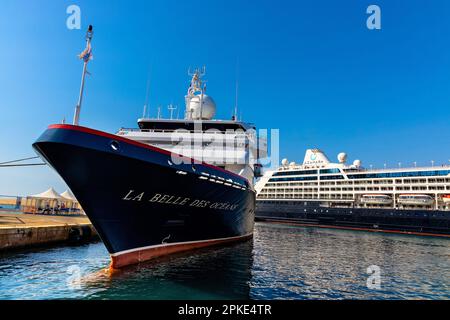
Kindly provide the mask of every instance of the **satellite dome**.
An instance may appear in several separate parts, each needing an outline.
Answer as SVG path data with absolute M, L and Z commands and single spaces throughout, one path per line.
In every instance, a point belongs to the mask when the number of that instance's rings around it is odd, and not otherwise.
M 291 167 L 297 166 L 296 165 L 296 163 L 294 162 L 292 162 L 288 165 Z
M 362 164 L 360 160 L 355 160 L 353 163 L 354 166 L 357 167 L 361 167 L 361 163 Z
M 339 153 L 337 157 L 340 164 L 341 163 L 345 163 L 347 160 L 347 154 L 342 152 L 343 153 Z
M 213 99 L 204 93 L 203 98 L 203 109 L 200 105 L 200 100 L 202 99 L 201 95 L 196 95 L 192 97 L 189 101 L 188 110 L 194 120 L 211 120 L 215 116 L 216 110 L 216 105 Z
M 281 163 L 283 167 L 284 166 L 287 166 L 289 162 L 288 163 L 288 159 L 283 159 Z

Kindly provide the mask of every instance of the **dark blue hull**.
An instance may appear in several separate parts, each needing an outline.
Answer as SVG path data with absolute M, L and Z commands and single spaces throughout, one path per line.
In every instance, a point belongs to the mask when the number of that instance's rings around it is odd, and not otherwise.
M 58 125 L 50 127 L 32 146 L 58 173 L 68 185 L 98 232 L 113 259 L 113 267 L 120 267 L 152 258 L 161 255 L 234 240 L 246 239 L 252 235 L 254 222 L 255 194 L 247 180 L 222 169 L 206 164 L 187 164 L 175 165 L 171 160 L 171 155 L 163 150 L 147 146 L 124 138 L 85 128 L 65 125 Z M 215 182 L 219 179 L 204 178 L 213 176 L 228 180 L 227 184 Z
M 285 223 L 307 226 L 325 227 L 334 228 L 373 231 L 378 231 L 422 235 L 450 237 L 450 213 L 448 212 L 433 210 L 404 210 L 369 208 L 359 208 L 323 207 L 317 202 L 291 201 L 271 201 L 257 200 L 256 220 L 261 221 Z

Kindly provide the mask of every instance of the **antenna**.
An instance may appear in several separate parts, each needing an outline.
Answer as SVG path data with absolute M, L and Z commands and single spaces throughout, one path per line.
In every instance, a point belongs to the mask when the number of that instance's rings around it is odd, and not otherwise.
M 237 59 L 236 66 L 236 76 L 235 93 L 235 106 L 233 119 L 236 121 L 237 121 L 238 109 L 238 100 L 239 82 L 239 59 Z
M 158 106 L 158 110 L 157 119 L 160 119 L 161 117 L 161 106 Z
M 174 107 L 172 103 L 167 106 L 169 107 L 167 107 L 170 112 L 170 118 L 172 121 L 173 117 L 173 111 L 177 109 L 177 108 L 175 105 Z
M 148 114 L 149 99 L 150 85 L 150 79 L 148 76 L 146 90 L 146 94 L 143 113 L 143 118 L 146 118 Z

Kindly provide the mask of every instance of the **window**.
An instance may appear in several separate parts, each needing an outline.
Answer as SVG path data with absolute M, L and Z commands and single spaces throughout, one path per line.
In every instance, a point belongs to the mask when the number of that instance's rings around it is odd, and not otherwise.
M 446 176 L 450 174 L 450 170 L 436 170 L 434 171 L 427 171 L 405 172 L 395 172 L 389 173 L 367 174 L 352 174 L 348 175 L 349 179 L 365 179 L 388 178 L 398 178 L 405 177 L 434 176 Z
M 317 170 L 305 170 L 301 171 L 296 171 L 278 172 L 273 175 L 274 176 L 285 176 L 302 175 L 313 175 L 317 174 Z
M 309 177 L 304 177 L 286 178 L 272 178 L 268 181 L 270 182 L 281 181 L 306 181 L 317 180 L 317 176 L 313 176 Z
M 331 174 L 340 173 L 340 170 L 338 168 L 335 168 L 331 169 L 324 169 L 320 170 L 320 174 Z

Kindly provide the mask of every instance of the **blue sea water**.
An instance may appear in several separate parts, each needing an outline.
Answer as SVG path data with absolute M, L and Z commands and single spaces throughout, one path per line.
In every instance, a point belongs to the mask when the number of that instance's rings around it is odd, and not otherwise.
M 109 264 L 109 255 L 101 242 L 75 247 L 60 247 L 0 254 L 0 299 L 450 299 L 450 239 L 336 230 L 294 227 L 257 223 L 255 230 L 255 236 L 252 241 L 220 248 L 204 249 L 190 253 L 163 258 L 126 269 L 112 275 L 105 271 Z M 380 288 L 369 288 L 366 283 L 370 275 L 367 269 L 371 266 L 378 266 L 380 273 Z

